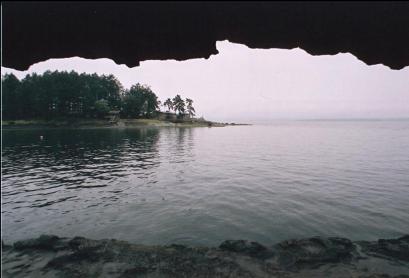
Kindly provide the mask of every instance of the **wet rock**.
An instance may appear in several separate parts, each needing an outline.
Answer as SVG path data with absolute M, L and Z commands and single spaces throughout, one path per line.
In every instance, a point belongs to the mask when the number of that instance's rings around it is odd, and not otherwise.
M 359 278 L 409 278 L 409 275 L 399 275 L 393 276 L 386 274 L 373 274 L 369 275 L 359 276 Z
M 84 250 L 89 250 L 87 251 L 93 250 L 97 250 L 97 249 L 105 247 L 110 242 L 106 240 L 95 241 L 97 240 L 90 240 L 83 237 L 74 237 L 74 238 L 68 241 L 68 246 L 73 250 L 77 251 Z
M 59 238 L 55 236 L 42 236 L 36 239 L 17 242 L 7 250 L 2 249 L 3 277 L 23 278 L 28 277 L 213 277 L 365 277 L 379 278 L 394 277 L 403 278 L 405 274 L 409 273 L 409 263 L 402 260 L 398 262 L 372 256 L 381 252 L 390 256 L 405 256 L 408 236 L 394 240 L 380 240 L 376 242 L 368 242 L 360 247 L 369 253 L 365 260 L 360 260 L 360 253 L 356 250 L 357 244 L 342 238 L 312 238 L 285 241 L 268 248 L 256 242 L 241 240 L 228 240 L 222 243 L 218 248 L 206 247 L 193 247 L 175 244 L 167 246 L 149 246 L 132 244 L 124 241 L 112 240 L 92 240 L 81 237 L 76 237 L 71 239 Z
M 359 242 L 360 247 L 361 246 L 364 253 L 388 258 L 393 260 L 397 259 L 409 262 L 409 235 L 404 236 L 397 239 L 380 239 L 376 242 L 371 242 L 363 241 Z
M 226 240 L 218 247 L 222 250 L 232 252 L 239 253 L 258 258 L 263 259 L 270 257 L 272 257 L 274 254 L 272 250 L 256 242 L 249 241 L 243 240 Z
M 124 271 L 120 277 L 121 278 L 126 278 L 137 277 L 137 275 L 144 274 L 148 273 L 148 268 L 144 267 L 133 267 L 135 268 L 131 268 Z
M 1 246 L 2 250 L 7 250 L 11 248 L 12 248 L 12 246 L 5 243 L 4 243 L 3 239 L 1 242 Z
M 37 249 L 50 250 L 54 250 L 58 248 L 58 247 L 62 248 L 65 246 L 58 246 L 57 244 L 60 239 L 58 236 L 52 235 L 41 235 L 41 236 L 35 239 L 30 239 L 26 240 L 18 241 L 13 244 L 14 248 L 19 250 L 26 249 Z
M 185 246 L 180 244 L 172 244 L 168 246 L 170 248 L 181 251 L 182 250 L 186 250 L 188 247 Z
M 314 237 L 314 238 L 295 240 L 290 240 L 284 241 L 276 245 L 275 247 L 277 251 L 278 263 L 285 268 L 297 267 L 301 265 L 308 265 L 314 267 L 318 266 L 323 263 L 331 263 L 346 262 L 351 259 L 355 250 L 355 246 L 350 240 L 343 238 L 328 238 Z

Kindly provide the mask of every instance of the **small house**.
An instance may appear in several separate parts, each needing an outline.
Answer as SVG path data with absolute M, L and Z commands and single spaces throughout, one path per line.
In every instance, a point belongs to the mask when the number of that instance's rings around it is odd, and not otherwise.
M 176 114 L 171 112 L 167 112 L 157 111 L 157 118 L 160 120 L 167 120 L 172 121 L 177 119 L 177 115 Z

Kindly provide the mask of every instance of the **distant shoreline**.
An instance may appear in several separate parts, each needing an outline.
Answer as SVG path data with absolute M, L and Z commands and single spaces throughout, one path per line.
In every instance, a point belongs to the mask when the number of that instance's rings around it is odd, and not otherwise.
M 249 125 L 251 124 L 227 123 L 223 123 L 207 121 L 194 121 L 196 120 L 175 122 L 155 119 L 121 119 L 112 123 L 106 120 L 92 119 L 78 119 L 56 120 L 36 120 L 8 120 L 2 121 L 1 125 L 2 129 L 26 129 L 49 128 L 121 128 L 144 127 L 217 127 L 234 126 Z

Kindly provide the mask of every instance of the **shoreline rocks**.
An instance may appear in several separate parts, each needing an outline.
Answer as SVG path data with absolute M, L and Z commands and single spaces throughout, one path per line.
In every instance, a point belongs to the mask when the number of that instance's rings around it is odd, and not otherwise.
M 217 247 L 194 247 L 175 244 L 164 246 L 155 246 L 139 245 L 113 239 L 93 240 L 81 237 L 63 238 L 52 235 L 43 235 L 37 238 L 19 241 L 10 246 L 2 241 L 2 277 L 369 277 L 409 277 L 409 235 L 394 239 L 382 239 L 373 242 L 365 241 L 352 242 L 348 239 L 333 237 L 328 238 L 318 237 L 303 239 L 287 240 L 271 246 L 265 246 L 259 243 L 243 240 L 226 240 Z
M 92 128 L 130 128 L 153 127 L 214 127 L 237 126 L 249 125 L 251 124 L 231 123 L 223 123 L 204 120 L 179 120 L 173 121 L 153 119 L 121 119 L 115 122 L 110 122 L 106 120 L 94 119 L 68 119 L 64 120 L 14 120 L 16 121 L 8 120 L 2 121 L 2 128 L 10 130 L 17 129 L 49 129 L 72 128 L 81 128 L 85 129 Z

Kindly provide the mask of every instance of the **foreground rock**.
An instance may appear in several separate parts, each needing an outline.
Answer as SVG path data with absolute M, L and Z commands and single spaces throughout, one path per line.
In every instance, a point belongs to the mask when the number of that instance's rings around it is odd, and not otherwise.
M 240 240 L 230 240 L 223 242 L 218 248 L 196 247 L 189 247 L 181 245 L 159 246 L 144 246 L 116 240 L 91 240 L 81 237 L 65 238 L 49 235 L 43 235 L 38 238 L 16 242 L 12 246 L 2 243 L 2 277 L 369 277 L 409 277 L 409 235 L 397 239 L 381 240 L 374 242 L 361 241 L 353 242 L 344 238 L 314 238 L 284 241 L 273 246 L 265 246 L 255 242 Z

